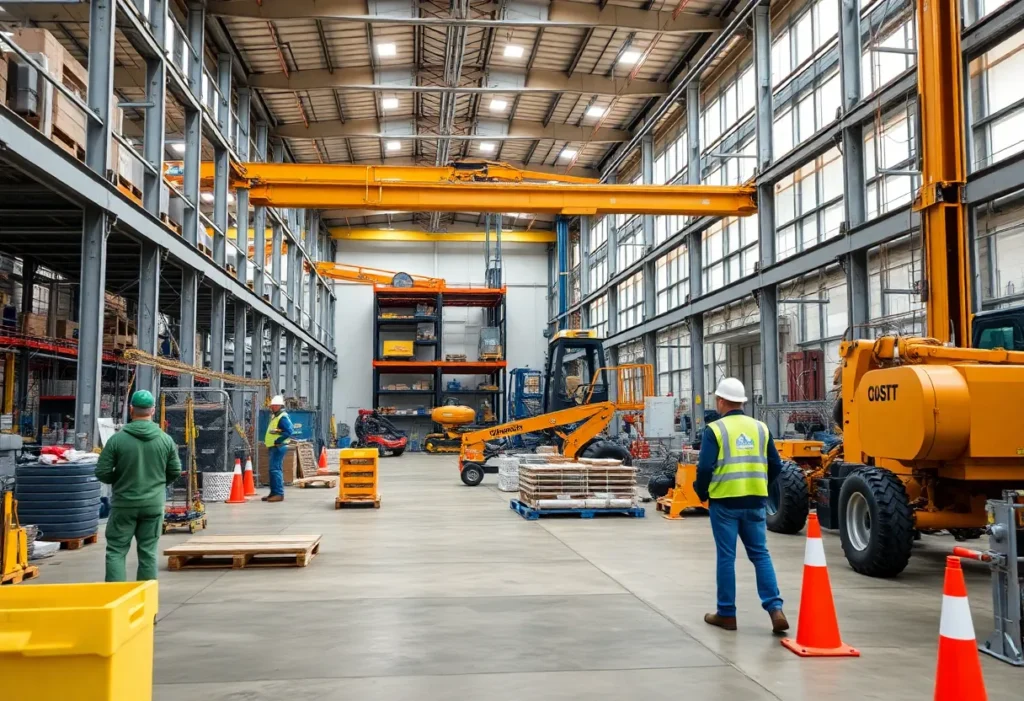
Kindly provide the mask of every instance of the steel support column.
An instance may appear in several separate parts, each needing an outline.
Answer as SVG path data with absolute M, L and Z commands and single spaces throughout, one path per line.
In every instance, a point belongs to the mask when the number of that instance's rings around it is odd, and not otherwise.
M 588 216 L 580 216 L 580 249 L 581 253 L 580 278 L 581 299 L 585 298 L 591 292 L 590 287 L 590 277 L 589 273 L 590 265 L 590 231 L 593 219 Z M 587 328 L 585 323 L 583 328 Z
M 264 354 L 266 320 L 264 316 L 254 311 L 253 316 L 251 350 L 251 377 L 258 379 L 264 378 L 267 374 L 264 367 L 265 363 L 265 352 Z M 255 400 L 256 407 L 262 406 L 262 399 L 269 399 L 269 397 L 265 398 L 257 394 Z
M 92 0 L 89 6 L 89 61 L 87 103 L 96 118 L 86 115 L 86 150 L 85 159 L 88 167 L 106 179 L 112 130 L 111 126 L 116 0 Z
M 146 210 L 155 217 L 159 217 L 161 213 L 161 191 L 165 187 L 162 180 L 165 131 L 166 93 L 166 73 L 165 54 L 158 57 L 146 57 L 146 106 L 145 110 L 142 154 L 146 162 L 152 169 L 143 169 L 143 203 Z M 167 0 L 150 0 L 150 27 L 160 46 L 163 46 L 167 20 Z
M 656 260 L 646 260 L 643 265 L 644 305 L 644 317 L 648 319 L 655 317 L 657 307 Z M 641 166 L 642 184 L 647 185 L 654 185 L 654 139 L 653 134 L 647 134 L 642 141 L 641 158 Z M 642 218 L 644 254 L 653 249 L 655 242 L 655 215 L 643 214 Z M 656 352 L 648 357 L 648 362 L 656 365 Z M 655 346 L 654 336 L 647 340 L 651 348 Z
M 560 216 L 556 217 L 557 277 L 557 305 L 556 310 L 559 330 L 564 329 L 568 326 L 566 313 L 568 308 L 569 247 L 569 221 L 567 217 Z
M 154 355 L 158 355 L 159 345 L 158 335 L 159 315 L 159 296 L 161 281 L 162 252 L 156 244 L 143 241 L 140 246 L 140 269 L 137 322 L 138 348 L 144 352 Z M 154 368 L 140 364 L 136 370 L 136 388 L 148 390 L 155 393 L 158 389 L 157 374 Z
M 773 122 L 771 52 L 771 31 L 768 2 L 754 8 L 753 22 L 754 40 L 756 135 L 759 172 L 766 170 L 772 162 L 772 134 Z M 769 285 L 758 290 L 757 301 L 759 306 L 761 362 L 764 404 L 780 402 L 778 308 L 777 299 L 777 286 Z M 771 182 L 758 185 L 758 225 L 761 268 L 769 267 L 775 262 L 776 252 L 774 201 L 774 187 Z M 766 417 L 769 428 L 775 435 L 780 435 L 777 417 Z M 750 386 L 747 390 L 751 402 L 756 401 Z M 752 404 L 749 409 L 754 413 Z
M 288 317 L 294 321 L 296 320 L 296 312 L 299 307 L 297 296 L 301 290 L 299 283 L 298 267 L 299 249 L 293 240 L 289 239 L 286 270 L 287 279 L 286 282 L 287 312 Z
M 280 223 L 275 219 L 272 224 L 272 271 L 273 285 L 271 293 L 271 302 L 274 307 L 279 310 L 283 309 L 281 301 L 281 282 L 283 277 L 282 270 L 282 255 L 281 251 L 284 240 L 283 229 Z
M 183 192 L 185 196 L 183 222 L 183 238 L 195 246 L 198 242 L 200 223 L 200 170 L 202 139 L 202 112 L 185 104 L 183 108 L 185 116 L 183 167 Z M 185 52 L 187 58 L 189 87 L 194 96 L 201 102 L 202 98 L 203 63 L 203 48 L 205 44 L 205 9 L 203 4 L 191 1 L 188 5 L 187 27 L 189 43 L 193 49 Z
M 96 429 L 100 406 L 102 347 L 106 261 L 106 244 L 110 224 L 106 211 L 88 204 L 83 210 L 83 233 L 79 287 L 79 339 L 75 410 L 75 447 L 80 450 L 91 450 L 97 443 Z
M 696 314 L 687 319 L 690 331 L 691 391 L 691 421 L 695 437 L 699 436 L 704 426 L 704 411 L 706 399 L 704 395 L 704 365 L 703 314 Z M 686 87 L 687 153 L 687 184 L 700 184 L 701 180 L 700 155 L 701 151 L 700 134 L 700 83 L 695 81 Z M 700 232 L 695 231 L 688 236 L 687 244 L 690 297 L 695 298 L 703 294 L 703 250 Z
M 236 210 L 236 238 L 235 242 L 238 252 L 235 258 L 236 274 L 239 280 L 244 284 L 248 282 L 248 268 L 247 259 L 250 220 L 249 215 L 249 193 L 247 189 L 241 188 L 235 190 Z M 242 162 L 247 162 L 250 157 L 250 116 L 251 94 L 248 88 L 238 88 L 238 94 L 237 129 L 236 150 Z
M 18 353 L 19 357 L 17 365 L 17 405 L 20 413 L 27 409 L 30 376 L 29 369 L 32 352 L 30 348 L 24 348 Z M 25 315 L 33 313 L 36 273 L 37 267 L 34 260 L 24 259 L 22 269 L 21 315 L 24 321 Z M 24 327 L 19 323 L 19 330 L 24 331 Z M 5 377 L 5 382 L 10 382 L 11 378 Z
M 266 247 L 266 208 L 262 206 L 255 206 L 253 214 L 253 228 L 254 232 L 253 243 L 253 288 L 256 293 L 261 296 L 265 295 Z M 260 121 L 256 126 L 256 161 L 266 161 L 267 157 L 268 137 L 268 123 Z M 248 203 L 248 191 L 245 198 Z
M 860 0 L 841 0 L 839 7 L 839 58 L 843 113 L 847 114 L 857 106 L 861 97 L 861 45 Z M 866 221 L 865 193 L 866 189 L 863 146 L 863 124 L 855 123 L 844 127 L 841 133 L 843 152 L 845 228 L 848 232 Z M 851 338 L 866 338 L 870 335 L 867 326 L 870 316 L 868 286 L 868 269 L 867 250 L 850 252 L 843 260 L 847 278 L 847 321 L 851 331 Z
M 270 362 L 270 368 L 271 390 L 272 394 L 283 394 L 283 389 L 281 371 L 282 339 L 282 328 L 276 324 L 271 324 Z
M 295 387 L 296 357 L 296 339 L 294 335 L 289 333 L 285 335 L 285 365 L 286 373 L 284 385 L 285 398 L 293 398 L 297 396 Z

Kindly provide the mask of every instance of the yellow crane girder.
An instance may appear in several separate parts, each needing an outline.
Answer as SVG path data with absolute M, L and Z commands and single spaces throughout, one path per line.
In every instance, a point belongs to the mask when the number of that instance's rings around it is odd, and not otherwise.
M 385 211 L 464 211 L 490 213 L 520 212 L 534 214 L 587 215 L 620 214 L 666 214 L 708 216 L 746 216 L 756 213 L 756 190 L 752 185 L 726 186 L 601 184 L 592 180 L 525 171 L 502 164 L 478 162 L 440 167 L 257 163 L 232 164 L 229 186 L 249 190 L 252 205 L 292 208 L 354 209 Z M 213 163 L 202 163 L 201 176 L 204 187 L 213 187 Z M 181 179 L 180 169 L 173 166 L 168 177 Z

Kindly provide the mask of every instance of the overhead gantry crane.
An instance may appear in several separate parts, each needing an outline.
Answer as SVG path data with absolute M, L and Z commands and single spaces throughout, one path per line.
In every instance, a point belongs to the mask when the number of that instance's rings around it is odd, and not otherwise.
M 250 202 L 255 205 L 290 208 L 356 209 L 386 211 L 465 211 L 485 213 L 520 212 L 534 214 L 579 215 L 630 214 L 718 216 L 746 216 L 756 212 L 755 189 L 752 185 L 724 186 L 603 184 L 592 179 L 522 170 L 500 163 L 474 161 L 441 167 L 263 163 L 230 164 L 229 187 L 248 189 Z M 201 168 L 201 187 L 213 188 L 214 163 L 204 162 Z M 181 168 L 170 163 L 168 179 L 181 181 Z

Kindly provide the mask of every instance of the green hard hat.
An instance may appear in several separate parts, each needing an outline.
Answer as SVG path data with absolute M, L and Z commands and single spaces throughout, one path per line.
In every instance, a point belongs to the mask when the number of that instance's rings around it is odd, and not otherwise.
M 136 408 L 144 409 L 153 408 L 155 405 L 155 400 L 153 394 L 147 390 L 140 390 L 133 393 L 131 400 L 131 405 Z

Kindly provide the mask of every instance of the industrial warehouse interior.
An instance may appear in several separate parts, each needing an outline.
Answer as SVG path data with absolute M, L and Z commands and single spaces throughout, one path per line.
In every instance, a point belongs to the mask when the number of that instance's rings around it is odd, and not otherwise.
M 91 0 L 76 2 L 0 1 L 0 698 L 48 701 L 590 699 L 1020 701 L 1024 691 L 1024 123 L 1024 0 Z

